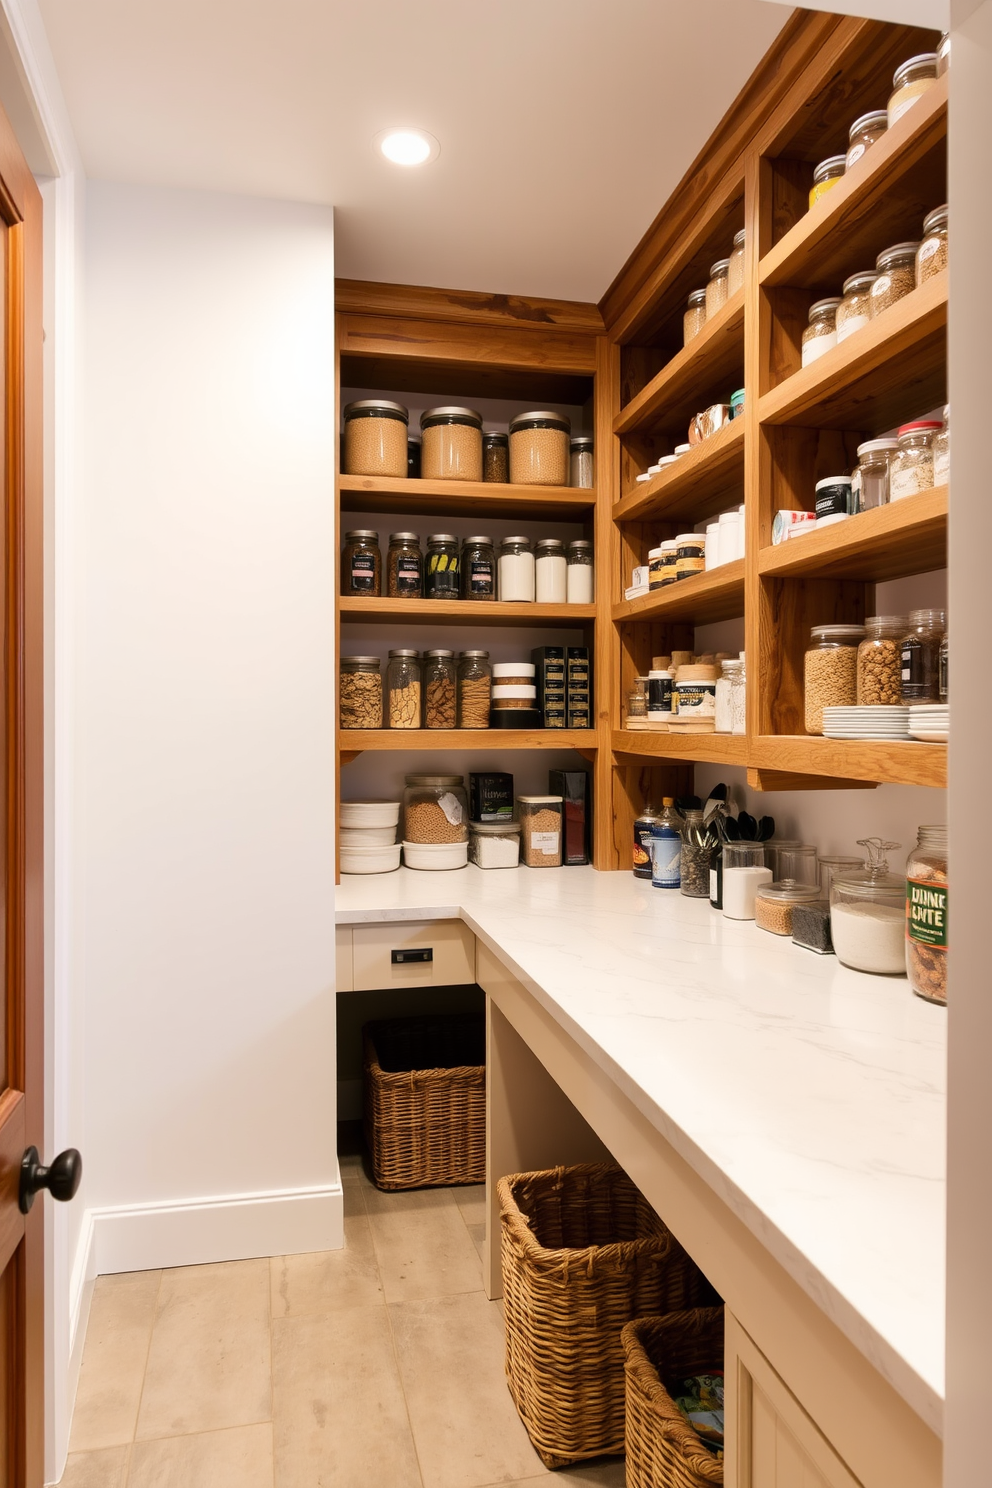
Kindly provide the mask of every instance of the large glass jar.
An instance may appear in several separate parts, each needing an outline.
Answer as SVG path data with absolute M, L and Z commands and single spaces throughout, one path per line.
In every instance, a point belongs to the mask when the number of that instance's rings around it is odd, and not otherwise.
M 920 244 L 916 242 L 904 242 L 892 246 L 880 253 L 876 261 L 876 277 L 870 290 L 870 314 L 874 318 L 913 290 L 916 285 L 916 257 Z
M 857 670 L 857 705 L 862 706 L 895 706 L 901 704 L 902 641 L 907 632 L 908 622 L 906 616 L 875 616 L 865 620 L 865 638 L 858 647 Z
M 728 299 L 743 288 L 745 252 L 746 230 L 741 228 L 734 236 L 732 250 L 729 261 L 728 274 Z
M 390 598 L 423 598 L 423 559 L 418 534 L 411 532 L 399 532 L 390 534 L 386 565 L 387 575 L 387 593 Z
M 874 509 L 888 503 L 890 499 L 890 482 L 892 462 L 900 450 L 897 440 L 880 439 L 868 441 L 858 447 L 858 464 L 852 476 L 852 505 L 857 512 Z
M 893 91 L 888 102 L 888 124 L 890 128 L 937 81 L 937 53 L 926 53 L 910 58 L 896 69 L 893 79 Z
M 347 404 L 343 410 L 344 432 L 344 474 L 393 477 L 406 477 L 408 460 L 408 409 L 401 404 L 379 399 L 366 399 Z
M 573 488 L 592 489 L 594 485 L 594 440 L 592 435 L 580 435 L 571 437 L 570 446 L 570 483 Z
M 919 286 L 947 267 L 949 243 L 948 234 L 948 206 L 945 204 L 936 208 L 924 219 L 923 228 L 924 236 L 919 245 L 916 257 L 916 282 Z
M 949 405 L 944 405 L 944 426 L 934 434 L 932 442 L 933 474 L 933 486 L 947 485 L 949 481 L 950 438 L 949 429 Z
M 594 563 L 592 542 L 584 539 L 576 539 L 569 542 L 567 548 L 567 604 L 591 604 L 594 600 Z
M 846 166 L 846 158 L 843 154 L 826 159 L 817 165 L 814 171 L 813 183 L 809 195 L 809 204 L 811 208 L 824 195 L 837 185 L 844 175 Z
M 823 711 L 826 706 L 854 706 L 857 701 L 857 658 L 860 642 L 864 639 L 865 631 L 862 625 L 832 624 L 811 628 L 811 645 L 804 655 L 804 718 L 806 733 L 816 735 L 823 734 Z
M 427 599 L 457 599 L 459 595 L 459 562 L 460 556 L 458 539 L 452 534 L 433 534 L 428 537 L 425 566 L 424 591 Z
M 465 537 L 460 556 L 460 583 L 462 599 L 476 601 L 492 601 L 496 599 L 496 582 L 497 576 L 495 550 L 492 537 L 484 535 Z
M 345 533 L 345 543 L 342 553 L 341 582 L 341 594 L 347 596 L 377 597 L 381 595 L 381 553 L 378 533 L 372 530 L 356 529 Z
M 508 434 L 496 431 L 484 431 L 482 439 L 483 481 L 487 483 L 507 483 L 509 479 L 509 443 Z
M 535 558 L 535 596 L 538 603 L 565 604 L 567 597 L 567 562 L 564 543 L 558 539 L 540 539 L 536 545 Z
M 534 602 L 536 594 L 535 556 L 531 540 L 523 536 L 510 536 L 501 540 L 499 558 L 499 600 L 509 602 Z
M 380 729 L 383 724 L 383 696 L 380 658 L 373 656 L 342 656 L 340 662 L 339 707 L 340 728 L 345 729 Z
M 420 844 L 433 844 L 469 841 L 469 811 L 463 776 L 457 775 L 411 774 L 406 776 L 403 803 L 403 840 Z
M 562 826 L 563 798 L 559 796 L 523 795 L 517 799 L 517 811 L 521 832 L 521 861 L 529 867 L 560 867 L 562 862 Z
M 801 351 L 801 365 L 805 367 L 836 346 L 837 342 L 836 312 L 841 303 L 841 297 L 829 297 L 816 302 L 810 308 L 808 315 L 808 325 L 802 336 Z
M 570 421 L 566 416 L 548 411 L 531 411 L 513 418 L 509 429 L 510 461 L 510 479 L 513 484 L 568 486 L 570 473 Z
M 456 406 L 439 406 L 422 412 L 420 421 L 422 433 L 422 477 L 426 479 L 452 479 L 477 482 L 482 480 L 482 415 L 475 410 Z
M 458 728 L 483 729 L 489 728 L 492 683 L 488 652 L 484 650 L 470 650 L 460 653 L 458 660 L 457 678 L 458 700 Z
M 710 275 L 706 290 L 705 306 L 707 319 L 712 319 L 727 301 L 729 290 L 729 257 L 717 261 L 710 267 Z
M 836 323 L 838 344 L 863 326 L 867 324 L 871 315 L 870 305 L 871 289 L 876 276 L 874 271 L 864 271 L 851 276 L 844 282 L 842 300 L 836 311 Z
M 456 686 L 456 670 L 453 650 L 433 649 L 425 654 L 423 671 L 424 709 L 424 726 L 428 729 L 454 729 L 457 725 Z
M 419 654 L 416 650 L 404 649 L 390 650 L 387 673 L 388 725 L 390 729 L 417 729 L 421 728 L 422 676 Z
M 948 72 L 950 65 L 951 40 L 948 32 L 941 35 L 936 53 L 937 61 L 937 77 L 943 76 Z
M 819 887 L 819 872 L 816 846 L 791 840 L 776 844 L 773 840 L 769 845 L 769 858 L 773 867 L 776 881 L 780 880 Z
M 688 345 L 703 328 L 706 321 L 706 288 L 701 288 L 692 292 L 689 297 L 683 319 L 683 327 L 684 345 Z
M 934 484 L 933 437 L 943 427 L 939 421 L 920 420 L 900 426 L 897 434 L 899 450 L 892 464 L 890 476 L 890 501 L 895 501 L 932 488 Z
M 830 889 L 831 934 L 836 954 L 843 964 L 855 970 L 882 975 L 905 975 L 905 879 L 890 872 L 886 854 L 898 848 L 899 844 L 869 837 L 858 842 L 866 851 L 866 865 L 834 873 Z
M 947 1003 L 948 913 L 948 862 L 946 825 L 919 826 L 917 843 L 909 856 L 906 869 L 906 968 L 912 990 L 920 997 L 941 1004 Z
M 819 885 L 785 879 L 759 887 L 755 895 L 754 918 L 756 927 L 777 935 L 791 937 L 793 932 L 793 908 L 797 905 L 813 904 L 818 901 L 820 892 Z
M 901 695 L 903 703 L 939 702 L 939 659 L 940 643 L 946 629 L 946 610 L 933 608 L 910 611 L 908 629 L 900 643 L 901 671 Z
M 883 136 L 888 127 L 887 110 L 868 112 L 856 119 L 849 129 L 849 147 L 845 158 L 847 171 L 865 154 L 867 150 Z
M 703 813 L 701 809 L 688 808 L 683 813 L 682 841 L 680 851 L 680 891 L 685 897 L 709 899 L 709 882 L 710 860 L 713 845 L 709 834 L 703 823 Z
M 739 920 L 754 920 L 755 898 L 757 891 L 772 881 L 772 871 L 766 864 L 764 844 L 756 842 L 739 842 L 727 841 L 723 849 L 722 866 L 723 912 L 726 917 Z

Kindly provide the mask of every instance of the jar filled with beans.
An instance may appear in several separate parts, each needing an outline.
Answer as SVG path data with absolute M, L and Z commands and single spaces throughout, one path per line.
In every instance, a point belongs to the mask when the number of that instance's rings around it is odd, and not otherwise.
M 478 535 L 464 538 L 460 558 L 461 599 L 473 601 L 491 601 L 496 599 L 496 560 L 493 540 L 490 536 Z
M 727 301 L 729 292 L 729 257 L 717 261 L 710 267 L 710 276 L 706 289 L 706 318 L 711 320 Z
M 424 592 L 427 599 L 457 599 L 459 595 L 459 563 L 460 553 L 458 539 L 452 534 L 433 534 L 428 537 L 424 579 Z
M 684 346 L 688 345 L 702 329 L 706 321 L 706 289 L 702 288 L 694 291 L 690 294 L 683 320 Z
M 423 479 L 448 480 L 482 481 L 482 415 L 473 409 L 454 406 L 440 406 L 425 411 L 421 416 L 422 445 L 421 466 Z
M 865 620 L 865 639 L 859 644 L 857 662 L 857 705 L 898 705 L 901 701 L 901 642 L 907 631 L 908 623 L 905 616 L 875 616 Z
M 381 553 L 378 533 L 372 530 L 356 529 L 345 533 L 345 544 L 342 552 L 341 593 L 346 596 L 380 597 L 381 593 Z
M 518 416 L 510 423 L 509 438 L 510 480 L 514 484 L 568 486 L 570 474 L 570 421 L 566 416 L 548 411 L 531 411 Z
M 386 564 L 387 578 L 387 593 L 390 598 L 423 598 L 423 559 L 418 534 L 410 532 L 390 533 Z
M 728 297 L 731 297 L 744 287 L 744 269 L 746 230 L 742 229 L 734 235 L 728 270 Z
M 888 118 L 886 109 L 867 113 L 856 119 L 849 129 L 849 145 L 846 157 L 846 169 L 849 170 L 857 161 L 861 159 L 868 149 L 884 135 L 888 127 Z
M 401 404 L 379 399 L 369 399 L 348 403 L 343 410 L 344 430 L 344 474 L 403 478 L 407 473 L 408 409 Z
M 497 431 L 484 431 L 482 441 L 482 480 L 487 483 L 509 483 L 509 443 L 507 434 Z
M 946 610 L 929 608 L 911 611 L 907 630 L 900 644 L 901 666 L 901 695 L 903 703 L 939 702 L 940 676 L 940 645 L 947 626 Z
M 892 463 L 890 478 L 890 500 L 895 501 L 932 488 L 934 484 L 933 437 L 943 427 L 939 421 L 920 420 L 901 426 L 897 434 L 899 450 Z
M 419 729 L 421 725 L 421 701 L 422 697 L 421 666 L 418 651 L 409 649 L 390 650 L 387 672 L 388 726 L 392 729 Z
M 857 703 L 857 663 L 859 646 L 866 633 L 862 625 L 832 624 L 811 628 L 811 645 L 805 653 L 804 664 L 805 730 L 808 734 L 819 735 L 823 734 L 823 709 L 835 705 L 852 706 Z
M 457 679 L 457 711 L 459 728 L 476 729 L 485 729 L 489 727 L 492 682 L 488 651 L 482 650 L 471 650 L 460 653 L 458 660 Z
M 453 650 L 434 649 L 426 652 L 423 669 L 424 703 L 424 726 L 428 729 L 454 729 L 457 724 L 456 689 L 456 670 Z
M 801 365 L 805 367 L 836 346 L 837 342 L 836 312 L 841 303 L 841 297 L 829 297 L 813 303 L 808 312 L 808 325 L 802 336 L 801 351 Z
M 893 91 L 889 99 L 887 112 L 889 128 L 935 84 L 937 79 L 937 53 L 925 53 L 910 58 L 896 69 L 893 79 Z
M 790 879 L 783 879 L 758 888 L 755 896 L 754 915 L 756 927 L 781 936 L 791 936 L 793 932 L 793 909 L 798 905 L 817 903 L 820 897 L 819 885 L 813 885 Z
M 871 289 L 876 276 L 875 271 L 864 271 L 851 276 L 844 282 L 842 300 L 836 311 L 837 340 L 838 344 L 863 326 L 867 324 L 871 316 Z
M 380 729 L 383 725 L 383 696 L 380 658 L 373 656 L 342 656 L 340 664 L 339 706 L 340 728 L 345 729 Z
M 874 318 L 913 290 L 916 285 L 916 256 L 920 245 L 916 242 L 904 242 L 890 247 L 879 254 L 876 263 L 877 273 L 870 292 L 870 314 Z
M 469 815 L 468 800 L 463 777 L 459 775 L 410 774 L 406 776 L 403 804 L 403 839 L 412 843 L 431 844 L 467 842 L 469 835 Z
M 916 257 L 916 282 L 919 286 L 946 268 L 948 261 L 948 206 L 944 204 L 931 212 L 925 219 L 923 225 L 924 237 L 919 246 Z

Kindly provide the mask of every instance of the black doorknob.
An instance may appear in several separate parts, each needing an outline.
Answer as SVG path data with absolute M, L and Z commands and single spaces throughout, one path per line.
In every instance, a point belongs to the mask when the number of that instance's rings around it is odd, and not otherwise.
M 82 1175 L 82 1161 L 80 1153 L 75 1149 L 67 1149 L 56 1157 L 48 1168 L 40 1164 L 38 1149 L 31 1145 L 24 1153 L 21 1164 L 19 1190 L 19 1209 L 25 1215 L 31 1210 L 36 1192 L 47 1187 L 55 1200 L 66 1203 L 73 1198 L 78 1190 Z

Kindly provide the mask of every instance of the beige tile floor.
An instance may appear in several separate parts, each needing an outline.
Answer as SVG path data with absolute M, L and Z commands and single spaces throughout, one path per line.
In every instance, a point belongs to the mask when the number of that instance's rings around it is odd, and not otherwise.
M 551 1488 L 623 1488 L 623 1463 L 617 1459 L 549 1475 L 536 1455 L 515 1412 L 503 1376 L 502 1313 L 481 1290 L 482 1188 L 384 1194 L 371 1187 L 356 1153 L 343 1158 L 346 1247 L 342 1251 L 103 1277 L 97 1283 L 88 1328 L 63 1488 L 492 1488 Z

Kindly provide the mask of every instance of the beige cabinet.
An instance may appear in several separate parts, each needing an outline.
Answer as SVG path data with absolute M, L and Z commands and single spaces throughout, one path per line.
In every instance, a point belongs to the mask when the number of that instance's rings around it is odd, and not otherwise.
M 350 990 L 361 991 L 395 988 L 466 985 L 476 982 L 475 937 L 461 920 L 451 919 L 426 922 L 400 921 L 352 926 L 352 973 Z M 340 982 L 337 990 L 345 990 Z

